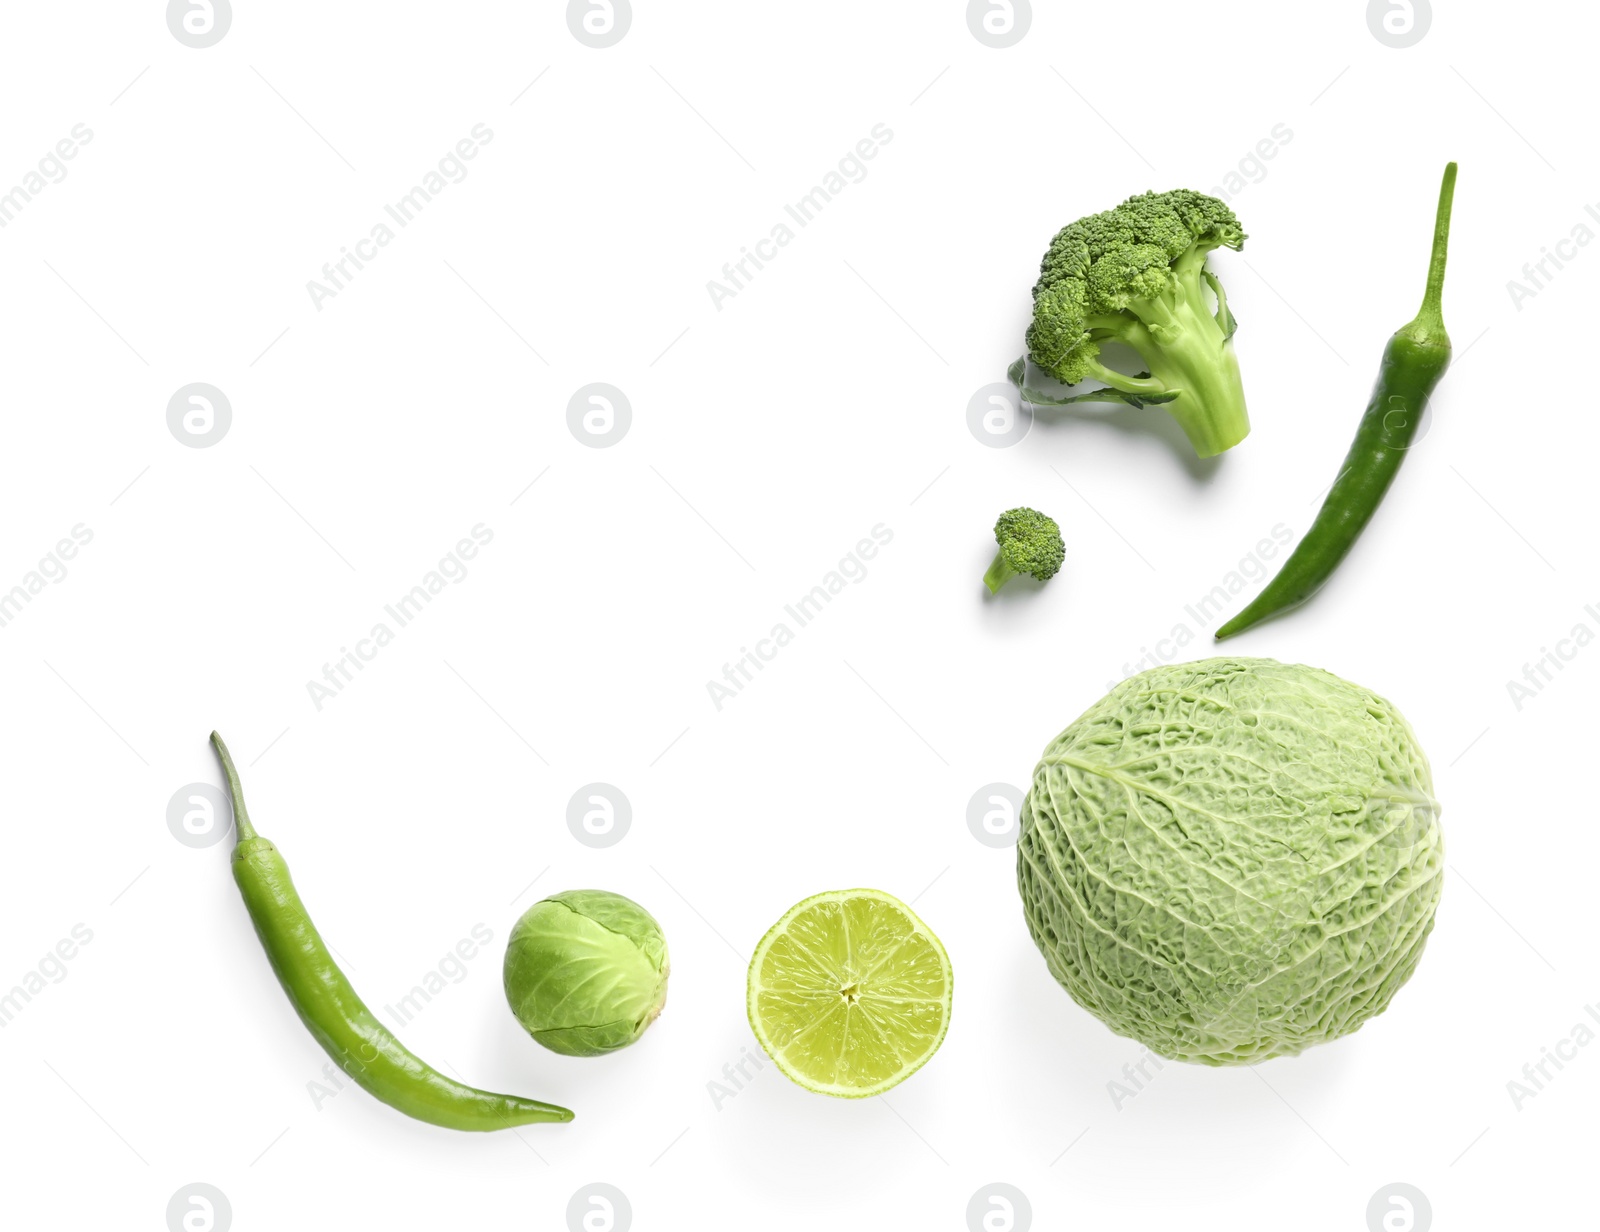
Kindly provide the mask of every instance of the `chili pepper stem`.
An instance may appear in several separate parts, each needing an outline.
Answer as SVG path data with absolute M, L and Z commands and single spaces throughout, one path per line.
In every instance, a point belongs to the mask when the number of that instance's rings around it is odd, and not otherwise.
M 213 731 L 209 739 L 220 759 L 229 786 L 237 842 L 244 842 L 258 837 L 250 821 L 244 801 L 240 780 L 230 754 L 223 740 L 217 732 Z
M 1424 299 L 1415 319 L 1397 333 L 1420 344 L 1450 346 L 1450 341 L 1442 319 L 1442 296 L 1447 260 L 1454 190 L 1457 176 L 1457 163 L 1450 162 L 1444 172 L 1437 208 L 1436 223 Z

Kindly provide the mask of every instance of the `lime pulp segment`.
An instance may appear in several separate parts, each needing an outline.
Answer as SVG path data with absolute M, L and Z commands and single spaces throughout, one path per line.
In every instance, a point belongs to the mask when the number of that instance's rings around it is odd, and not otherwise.
M 764 937 L 751 960 L 747 1010 L 757 1038 L 785 1075 L 808 1090 L 843 1097 L 865 1097 L 890 1089 L 923 1065 L 942 1043 L 951 1013 L 952 972 L 947 954 L 937 938 L 904 903 L 879 890 L 859 889 L 821 893 L 794 906 Z

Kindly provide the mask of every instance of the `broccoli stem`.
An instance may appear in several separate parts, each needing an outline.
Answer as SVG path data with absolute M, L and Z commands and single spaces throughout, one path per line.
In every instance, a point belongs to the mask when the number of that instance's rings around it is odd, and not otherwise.
M 990 592 L 995 594 L 1007 582 L 1019 574 L 1006 563 L 1003 552 L 997 554 L 983 579 Z
M 1150 378 L 1134 377 L 1107 367 L 1096 358 L 1087 362 L 1088 375 L 1112 388 L 1135 394 L 1155 394 L 1167 392 L 1167 387 L 1160 381 Z
M 1151 360 L 1153 372 L 1170 388 L 1180 391 L 1177 399 L 1163 405 L 1177 420 L 1200 458 L 1215 456 L 1235 446 L 1249 434 L 1249 423 L 1237 358 L 1230 343 L 1217 350 L 1195 347 L 1181 340 Z
M 1174 271 L 1177 276 L 1196 280 L 1203 274 L 1208 256 L 1212 252 L 1225 245 L 1226 241 L 1218 234 L 1205 239 L 1198 240 L 1174 262 Z
M 1227 299 L 1225 291 L 1219 279 L 1210 270 L 1202 270 L 1201 277 L 1214 293 L 1216 303 L 1213 316 L 1227 337 L 1229 315 L 1227 307 Z
M 1178 291 L 1171 299 L 1138 302 L 1130 307 L 1143 321 L 1154 317 L 1159 323 L 1159 343 L 1139 350 L 1154 380 L 1165 390 L 1177 392 L 1179 397 L 1163 406 L 1176 418 L 1200 458 L 1215 456 L 1238 444 L 1249 433 L 1249 421 L 1237 358 L 1219 322 L 1199 289 L 1200 277 L 1198 271 L 1177 280 Z

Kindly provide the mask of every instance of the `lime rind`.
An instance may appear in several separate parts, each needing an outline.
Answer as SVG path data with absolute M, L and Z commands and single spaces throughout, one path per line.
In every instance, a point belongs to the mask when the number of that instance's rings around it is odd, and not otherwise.
M 948 956 L 936 935 L 901 901 L 877 889 L 852 889 L 815 894 L 790 908 L 759 942 L 749 968 L 746 1010 L 759 1043 L 786 1076 L 809 1091 L 844 1098 L 864 1098 L 887 1091 L 921 1068 L 940 1048 L 949 1027 L 954 979 Z M 860 1002 L 846 1002 L 848 984 L 861 984 Z M 818 909 L 837 904 L 837 919 Z

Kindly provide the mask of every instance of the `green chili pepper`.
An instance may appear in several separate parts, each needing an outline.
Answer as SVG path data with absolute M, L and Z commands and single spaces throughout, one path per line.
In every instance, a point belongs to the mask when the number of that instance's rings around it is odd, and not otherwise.
M 302 905 L 282 856 L 270 841 L 257 835 L 249 819 L 236 769 L 222 738 L 214 731 L 210 739 L 221 761 L 231 794 L 236 837 L 232 860 L 234 876 L 274 972 L 306 1027 L 332 1058 L 362 1087 L 381 1101 L 418 1120 L 457 1130 L 488 1131 L 541 1122 L 572 1121 L 573 1112 L 558 1106 L 472 1088 L 448 1078 L 414 1056 L 366 1007 L 332 957 Z
M 1371 398 L 1344 463 L 1313 524 L 1275 577 L 1244 610 L 1216 630 L 1215 639 L 1221 640 L 1308 600 L 1322 587 L 1362 533 L 1389 488 L 1414 438 L 1429 398 L 1450 364 L 1451 344 L 1443 322 L 1441 304 L 1457 165 L 1452 161 L 1445 170 L 1437 210 L 1436 225 L 1425 296 L 1417 317 L 1389 339 Z

